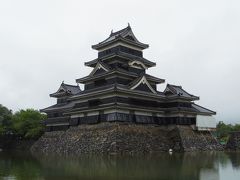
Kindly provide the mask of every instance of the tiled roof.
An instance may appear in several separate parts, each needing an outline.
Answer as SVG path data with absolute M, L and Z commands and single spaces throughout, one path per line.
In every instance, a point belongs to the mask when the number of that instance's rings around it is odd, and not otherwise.
M 145 74 L 145 75 L 148 80 L 160 83 L 164 83 L 165 81 L 166 80 L 156 77 L 152 76 L 148 74 Z
M 68 103 L 62 103 L 56 104 L 46 108 L 39 110 L 42 112 L 54 111 L 68 109 L 68 108 L 72 108 L 74 105 L 74 103 L 72 102 Z
M 192 104 L 192 107 L 197 110 L 197 112 L 211 114 L 216 114 L 216 112 L 215 112 L 203 107 L 196 104 Z
M 63 81 L 62 83 L 57 91 L 57 92 L 50 94 L 51 97 L 57 97 L 63 95 L 73 95 L 78 93 L 82 91 L 81 90 L 79 86 L 77 85 L 73 85 L 65 84 Z
M 64 86 L 66 90 L 66 91 L 70 91 L 72 95 L 73 93 L 73 95 L 79 93 L 81 91 L 79 86 L 78 85 L 74 85 L 64 84 Z
M 111 43 L 116 41 L 117 40 L 123 40 L 127 42 L 127 43 L 134 44 L 143 48 L 144 49 L 150 47 L 146 44 L 142 43 L 139 41 L 137 39 L 133 33 L 131 28 L 129 24 L 127 27 L 121 30 L 115 32 L 111 32 L 110 36 L 108 38 L 101 42 L 97 44 L 92 46 L 93 49 L 97 49 L 105 45 L 111 44 Z M 129 38 L 130 37 L 132 38 Z
M 174 94 L 172 95 L 176 95 L 182 97 L 197 99 L 199 99 L 198 97 L 190 94 L 183 89 L 182 88 L 181 86 L 171 85 L 172 84 L 167 84 L 167 86 L 165 90 L 165 93 L 168 89 L 169 90 Z
M 156 66 L 156 63 L 148 60 L 142 57 L 137 56 L 122 52 L 118 52 L 116 53 L 112 53 L 106 56 L 103 57 L 105 58 L 97 58 L 91 61 L 85 62 L 86 67 L 87 66 L 91 66 L 95 64 L 100 60 L 105 61 L 103 60 L 108 59 L 116 56 L 129 59 L 132 60 L 137 60 L 147 65 L 148 66 L 153 67 L 151 66 Z

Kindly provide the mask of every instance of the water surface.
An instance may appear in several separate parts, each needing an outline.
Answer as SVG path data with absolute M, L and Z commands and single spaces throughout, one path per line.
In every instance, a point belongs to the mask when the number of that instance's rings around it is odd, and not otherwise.
M 39 156 L 33 156 L 29 153 L 17 152 L 0 152 L 0 180 L 35 180 L 67 180 L 90 179 L 156 179 L 199 180 L 205 179 L 210 180 L 219 180 L 225 179 L 229 180 L 236 179 L 240 179 L 240 153 L 207 152 L 203 153 L 173 153 L 172 155 L 168 153 L 163 153 L 155 155 L 118 156 L 91 156 L 67 157 Z

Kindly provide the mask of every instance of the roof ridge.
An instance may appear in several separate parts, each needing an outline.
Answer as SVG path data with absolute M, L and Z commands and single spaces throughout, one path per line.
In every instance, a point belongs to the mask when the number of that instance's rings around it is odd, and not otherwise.
M 74 87 L 79 87 L 79 85 L 74 85 L 63 83 L 62 84 L 64 85 Z
M 126 30 L 129 30 L 129 27 L 131 30 L 130 26 L 128 26 L 115 32 L 112 31 L 110 35 L 111 36 L 115 36 L 119 34 L 120 34 Z
M 182 89 L 182 86 L 170 84 L 168 82 L 167 86 L 169 86 L 178 87 Z

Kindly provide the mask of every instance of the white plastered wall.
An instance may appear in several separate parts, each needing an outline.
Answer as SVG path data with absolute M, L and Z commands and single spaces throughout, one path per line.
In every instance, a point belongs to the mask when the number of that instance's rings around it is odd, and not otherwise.
M 199 131 L 203 131 L 215 129 L 216 127 L 216 121 L 214 117 L 212 116 L 197 115 L 196 120 L 196 126 Z

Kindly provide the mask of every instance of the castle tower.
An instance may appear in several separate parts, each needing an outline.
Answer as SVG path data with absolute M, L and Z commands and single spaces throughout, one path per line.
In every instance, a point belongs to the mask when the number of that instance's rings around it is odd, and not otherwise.
M 93 68 L 89 75 L 78 79 L 75 82 L 84 84 L 84 90 L 72 90 L 69 94 L 67 89 L 61 99 L 63 99 L 64 103 L 59 100 L 57 104 L 48 108 L 41 110 L 49 115 L 46 124 L 48 130 L 66 129 L 70 126 L 74 126 L 84 124 L 93 124 L 103 122 L 121 122 L 166 125 L 173 124 L 192 125 L 199 130 L 209 129 L 214 128 L 214 121 L 211 116 L 216 113 L 193 103 L 200 98 L 185 91 L 182 87 L 168 84 L 165 90 L 161 92 L 157 90 L 157 85 L 165 82 L 166 80 L 147 74 L 147 69 L 157 64 L 143 57 L 143 50 L 150 46 L 140 42 L 135 36 L 129 24 L 126 28 L 116 32 L 112 32 L 107 39 L 91 47 L 98 51 L 98 57 L 91 61 L 85 63 L 85 65 Z M 61 90 L 59 90 L 51 96 L 60 98 Z M 59 114 L 55 117 L 58 112 Z

